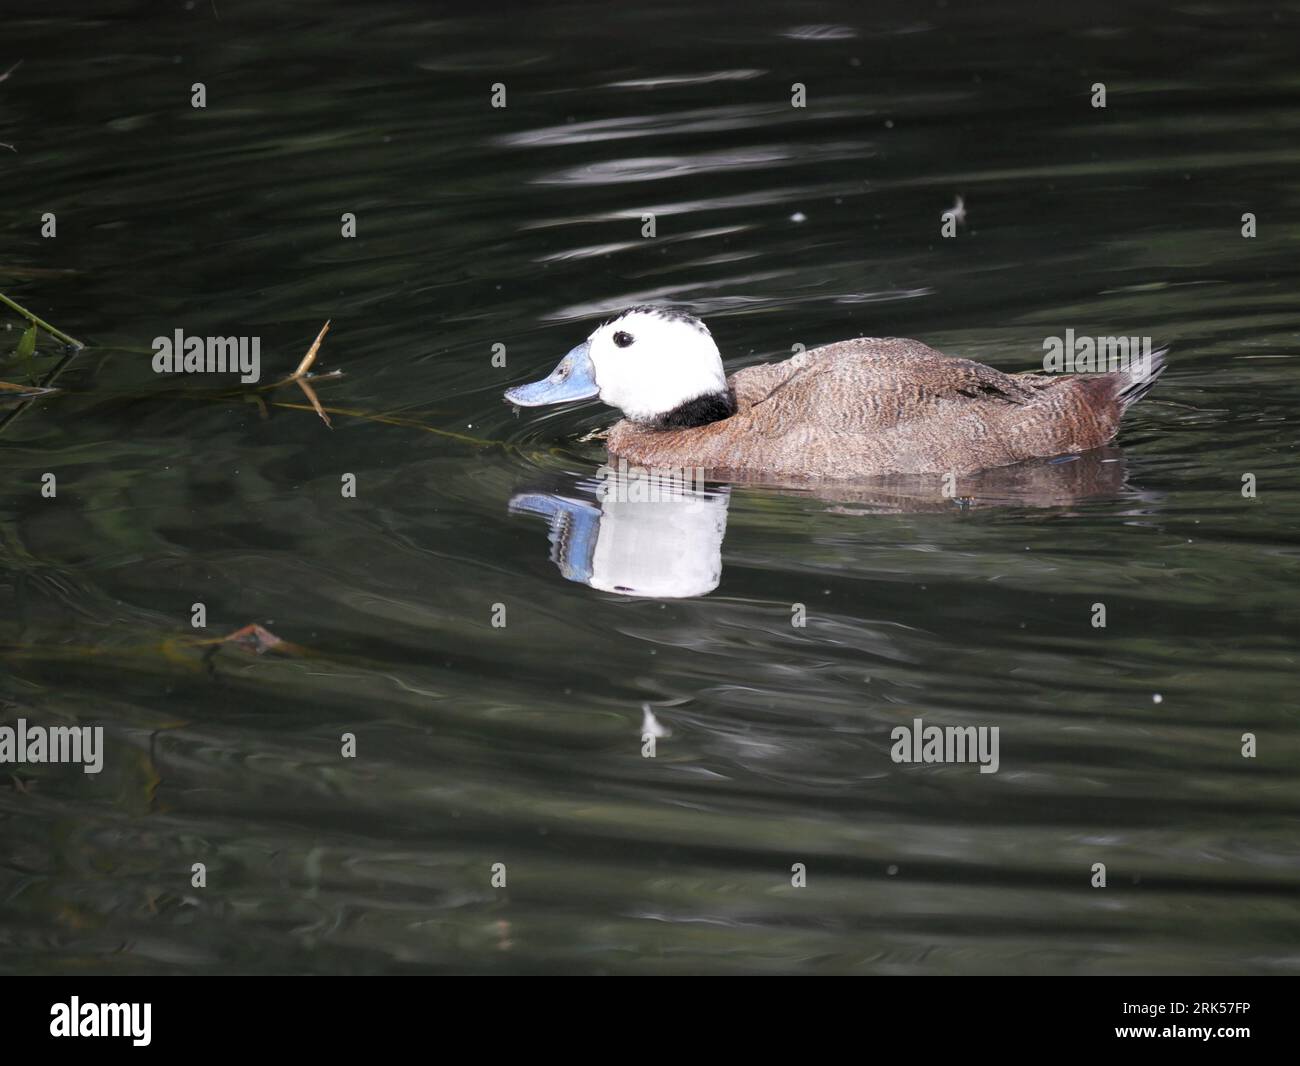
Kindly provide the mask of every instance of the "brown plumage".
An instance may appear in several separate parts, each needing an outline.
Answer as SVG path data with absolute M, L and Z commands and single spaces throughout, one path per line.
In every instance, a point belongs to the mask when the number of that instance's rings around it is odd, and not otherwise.
M 727 379 L 736 398 L 736 414 L 696 428 L 668 429 L 622 420 L 610 430 L 607 441 L 610 454 L 647 467 L 702 467 L 712 472 L 745 477 L 850 479 L 900 473 L 963 473 L 1096 448 L 1113 439 L 1127 406 L 1144 396 L 1163 369 L 1163 352 L 1155 353 L 1148 366 L 1095 375 L 1008 374 L 970 360 L 946 356 L 915 340 L 860 338 L 815 348 L 785 361 L 743 369 Z

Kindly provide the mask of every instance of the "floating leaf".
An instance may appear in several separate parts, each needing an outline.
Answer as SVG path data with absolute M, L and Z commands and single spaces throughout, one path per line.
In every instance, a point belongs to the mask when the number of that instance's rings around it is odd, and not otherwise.
M 305 649 L 280 638 L 259 624 L 251 623 L 221 638 L 214 640 L 206 640 L 199 642 L 217 647 L 229 644 L 242 650 L 260 655 L 273 650 L 280 654 L 289 655 L 303 654 Z
M 29 360 L 34 353 L 37 336 L 37 326 L 33 323 L 23 334 L 19 341 L 16 351 L 17 358 L 21 360 Z
M 284 642 L 277 636 L 258 624 L 250 624 L 225 637 L 224 642 L 232 642 L 242 648 L 260 655 L 267 651 L 275 648 Z

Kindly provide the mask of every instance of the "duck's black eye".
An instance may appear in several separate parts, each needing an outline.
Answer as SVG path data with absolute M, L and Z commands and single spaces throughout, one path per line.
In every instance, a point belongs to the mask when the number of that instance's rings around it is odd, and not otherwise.
M 612 339 L 615 345 L 621 348 L 625 348 L 629 346 L 633 343 L 634 339 L 630 334 L 624 331 L 619 331 L 614 334 Z

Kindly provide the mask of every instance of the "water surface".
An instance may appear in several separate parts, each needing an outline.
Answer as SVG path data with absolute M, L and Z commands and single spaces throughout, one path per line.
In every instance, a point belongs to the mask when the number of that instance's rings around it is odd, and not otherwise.
M 383 3 L 196 4 L 167 11 L 123 1 L 7 14 L 0 67 L 25 60 L 0 87 L 1 290 L 90 345 L 58 376 L 61 389 L 0 429 L 0 719 L 104 726 L 105 770 L 8 765 L 0 776 L 0 967 L 9 972 L 1294 973 L 1300 966 L 1297 455 L 1300 108 L 1296 4 L 1189 3 L 1159 13 L 1106 2 L 1065 14 L 1028 4 L 782 4 L 510 5 L 505 13 Z M 1107 452 L 1016 473 L 935 505 L 916 494 L 708 485 L 689 531 L 632 511 L 607 523 L 592 488 L 604 451 L 582 436 L 612 419 L 597 403 L 513 414 L 500 391 L 543 374 L 611 310 L 671 300 L 706 317 L 731 370 L 853 335 L 905 336 L 1012 371 L 1034 367 L 1053 334 L 1146 335 L 1172 346 L 1171 368 Z M 317 384 L 332 430 L 296 391 L 153 373 L 148 345 L 159 334 L 260 336 L 265 385 L 289 372 L 329 318 L 318 369 L 347 375 Z M 610 592 L 556 565 L 545 519 L 517 502 L 559 497 L 585 509 L 643 581 L 713 551 L 669 599 Z M 1000 727 L 1000 769 L 893 763 L 890 730 L 913 722 Z M 295 646 L 288 654 L 202 645 L 252 622 Z M 4 312 L 2 380 L 22 381 L 16 316 Z M 940 237 L 940 215 L 962 195 L 968 218 L 954 240 Z M 642 758 L 644 706 L 669 734 Z M 34 369 L 47 373 L 65 353 L 43 337 Z

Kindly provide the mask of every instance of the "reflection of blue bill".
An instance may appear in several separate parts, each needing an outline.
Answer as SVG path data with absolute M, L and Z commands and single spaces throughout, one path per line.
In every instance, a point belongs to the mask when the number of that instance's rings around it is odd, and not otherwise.
M 511 498 L 509 509 L 512 513 L 529 513 L 546 517 L 549 523 L 549 539 L 552 546 L 551 557 L 566 579 L 589 584 L 592 580 L 594 555 L 602 514 L 596 506 L 552 494 L 534 493 L 522 493 Z

